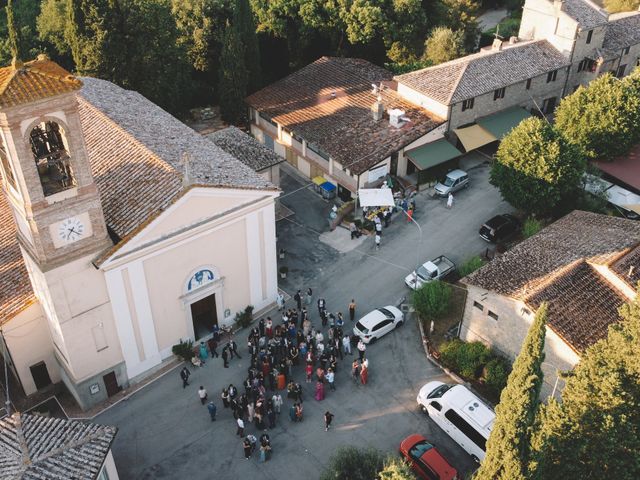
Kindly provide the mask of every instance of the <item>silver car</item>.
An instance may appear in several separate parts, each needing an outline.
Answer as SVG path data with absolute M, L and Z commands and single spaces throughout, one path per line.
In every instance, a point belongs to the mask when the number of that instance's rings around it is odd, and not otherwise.
M 436 194 L 443 197 L 455 192 L 463 188 L 467 188 L 469 184 L 469 178 L 467 172 L 457 169 L 448 173 L 443 181 L 436 184 L 435 189 Z

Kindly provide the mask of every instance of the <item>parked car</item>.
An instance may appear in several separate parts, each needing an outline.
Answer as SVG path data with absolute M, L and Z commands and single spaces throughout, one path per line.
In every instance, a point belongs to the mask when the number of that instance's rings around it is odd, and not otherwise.
M 386 306 L 374 310 L 363 317 L 357 322 L 353 330 L 354 334 L 361 338 L 365 344 L 374 343 L 377 339 L 396 328 L 402 326 L 404 319 L 404 315 L 396 306 Z
M 485 241 L 493 243 L 499 243 L 509 238 L 521 230 L 522 226 L 521 222 L 515 217 L 509 214 L 502 214 L 495 216 L 483 224 L 479 230 L 479 234 Z
M 455 270 L 456 267 L 453 261 L 442 255 L 432 260 L 426 262 L 405 277 L 405 284 L 414 290 L 421 287 L 423 284 L 446 277 L 450 273 Z
M 584 189 L 595 196 L 605 198 L 609 205 L 617 210 L 620 214 L 629 219 L 636 220 L 640 219 L 640 196 L 632 192 L 599 177 L 585 173 L 583 177 Z
M 448 196 L 449 193 L 454 193 L 463 188 L 467 188 L 469 184 L 469 180 L 467 172 L 457 169 L 446 174 L 446 175 L 442 182 L 437 183 L 434 188 L 437 195 L 442 196 Z
M 424 385 L 420 390 L 417 396 L 417 402 L 423 412 L 427 413 L 431 419 L 478 462 L 484 460 L 486 449 L 486 442 L 491 432 L 495 419 L 495 412 L 466 387 L 458 384 L 452 385 L 437 381 L 433 381 Z
M 434 445 L 428 442 L 424 436 L 417 434 L 412 434 L 401 442 L 399 450 L 401 455 L 408 461 L 414 471 L 420 478 L 428 480 L 458 480 L 458 473 L 438 451 Z

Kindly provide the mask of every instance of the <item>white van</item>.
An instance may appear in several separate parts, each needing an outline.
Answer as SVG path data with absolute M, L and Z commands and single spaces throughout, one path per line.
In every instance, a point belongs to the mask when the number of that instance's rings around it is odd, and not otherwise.
M 437 381 L 427 383 L 421 388 L 417 397 L 417 402 L 425 413 L 429 415 L 433 421 L 464 449 L 478 462 L 482 461 L 485 456 L 486 442 L 490 434 L 495 418 L 495 413 L 474 394 L 462 385 L 452 385 Z

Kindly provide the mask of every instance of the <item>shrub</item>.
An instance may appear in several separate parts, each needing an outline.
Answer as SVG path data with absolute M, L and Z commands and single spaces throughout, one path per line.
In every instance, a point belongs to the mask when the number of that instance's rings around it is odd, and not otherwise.
M 511 367 L 509 362 L 501 356 L 495 355 L 485 366 L 483 375 L 485 383 L 498 398 L 503 388 L 506 386 Z
M 539 232 L 542 228 L 542 222 L 532 217 L 528 217 L 524 223 L 522 231 L 524 238 L 528 238 L 534 235 Z
M 331 457 L 328 464 L 323 471 L 319 480 L 334 480 L 338 479 L 361 480 L 368 480 L 375 479 L 378 473 L 383 467 L 383 456 L 376 450 L 371 448 L 365 449 L 360 449 L 351 446 L 339 447 Z
M 239 325 L 242 328 L 249 326 L 253 319 L 253 315 L 252 315 L 254 307 L 252 305 L 248 305 L 243 312 L 237 312 L 235 316 L 235 323 Z
M 477 379 L 480 375 L 484 367 L 490 358 L 491 352 L 485 345 L 480 342 L 472 342 L 468 343 L 458 339 L 446 342 L 440 347 L 441 360 L 444 365 L 460 374 L 463 377 L 467 379 Z
M 482 267 L 486 262 L 479 256 L 474 256 L 469 259 L 459 266 L 458 270 L 460 277 L 464 277 L 472 273 Z
M 377 478 L 380 480 L 415 480 L 416 478 L 408 462 L 402 458 L 390 455 L 385 460 L 383 469 L 379 473 Z
M 413 304 L 420 317 L 428 319 L 436 319 L 442 316 L 448 309 L 451 299 L 451 286 L 444 282 L 437 280 L 424 284 L 413 293 Z
M 179 344 L 174 345 L 172 348 L 172 353 L 186 361 L 190 361 L 193 356 L 194 350 L 193 343 L 194 342 L 190 340 L 184 341 L 181 340 Z

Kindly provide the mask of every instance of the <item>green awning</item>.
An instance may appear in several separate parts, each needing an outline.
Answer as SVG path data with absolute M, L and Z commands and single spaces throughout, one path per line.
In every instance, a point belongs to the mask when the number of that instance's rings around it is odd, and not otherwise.
M 531 114 L 524 109 L 519 107 L 515 107 L 478 120 L 475 122 L 495 136 L 496 138 L 501 139 L 523 120 L 531 116 Z
M 445 139 L 440 139 L 433 142 L 422 145 L 410 151 L 406 152 L 407 157 L 411 160 L 413 164 L 421 170 L 424 170 L 438 165 L 462 155 L 463 154 Z

